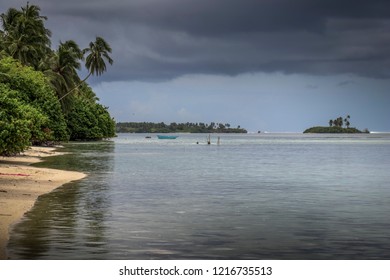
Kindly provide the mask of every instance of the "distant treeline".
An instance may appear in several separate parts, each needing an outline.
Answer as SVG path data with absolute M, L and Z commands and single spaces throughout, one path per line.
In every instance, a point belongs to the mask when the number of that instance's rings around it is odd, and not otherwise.
M 236 128 L 231 128 L 229 124 L 216 123 L 212 122 L 210 124 L 200 123 L 172 123 L 168 125 L 163 122 L 159 123 L 145 122 L 117 122 L 116 125 L 116 132 L 119 133 L 177 133 L 181 132 L 188 133 L 247 133 L 247 130 L 242 128 L 239 126 Z

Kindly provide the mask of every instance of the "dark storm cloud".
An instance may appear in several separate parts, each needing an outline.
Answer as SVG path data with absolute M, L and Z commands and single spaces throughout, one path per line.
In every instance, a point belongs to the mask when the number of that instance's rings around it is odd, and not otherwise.
M 76 1 L 70 0 L 58 4 L 48 0 L 47 5 L 56 13 L 85 17 L 99 21 L 110 20 L 119 20 L 123 22 L 150 26 L 202 35 L 217 35 L 241 32 L 258 32 L 302 30 L 322 30 L 328 18 L 364 18 L 377 19 L 388 18 L 390 14 L 388 1 L 376 0 L 372 1 L 352 0 L 324 0 L 320 1 L 312 0 L 212 0 L 172 0 L 98 1 Z
M 111 43 L 114 53 L 115 64 L 104 77 L 108 80 L 122 80 L 143 79 L 162 80 L 193 73 L 234 75 L 250 72 L 267 72 L 304 73 L 316 75 L 346 73 L 350 73 L 364 76 L 386 78 L 390 77 L 390 60 L 389 56 L 390 44 L 390 1 L 334 0 L 211 0 L 156 0 L 64 1 L 37 0 L 36 4 L 40 5 L 43 13 L 49 17 L 49 23 L 56 40 L 74 38 L 81 44 L 85 44 L 96 35 L 101 35 Z

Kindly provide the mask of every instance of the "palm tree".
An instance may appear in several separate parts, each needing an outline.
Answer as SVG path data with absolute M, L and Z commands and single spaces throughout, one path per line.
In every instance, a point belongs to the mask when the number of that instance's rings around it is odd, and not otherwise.
M 86 58 L 86 66 L 90 73 L 84 80 L 88 79 L 91 74 L 99 76 L 103 74 L 106 70 L 106 66 L 105 59 L 112 65 L 113 61 L 108 54 L 112 52 L 112 50 L 108 43 L 104 39 L 100 37 L 96 37 L 96 41 L 89 44 L 89 48 L 84 49 L 82 53 L 90 53 Z
M 338 120 L 339 127 L 342 127 L 343 125 L 343 118 L 341 117 L 339 117 Z
M 69 91 L 63 96 L 59 100 L 63 99 L 69 94 L 75 90 L 82 84 L 92 75 L 100 76 L 105 72 L 107 67 L 106 65 L 106 61 L 112 65 L 113 61 L 109 54 L 112 50 L 108 43 L 104 39 L 100 37 L 96 37 L 96 41 L 89 44 L 89 48 L 85 48 L 81 53 L 85 54 L 89 53 L 86 58 L 86 63 L 85 65 L 89 72 L 89 74 L 75 87 Z
M 333 119 L 329 120 L 329 126 L 332 127 L 333 125 L 333 120 L 331 120 Z
M 50 30 L 46 29 L 43 22 L 48 18 L 40 15 L 40 7 L 35 5 L 29 5 L 28 2 L 26 6 L 21 8 L 21 11 L 13 8 L 9 9 L 6 13 L 1 15 L 1 21 L 3 29 L 2 35 L 3 43 L 3 49 L 12 57 L 19 60 L 22 64 L 32 66 L 37 70 L 40 60 L 43 59 L 50 51 L 50 38 L 51 34 Z
M 7 12 L 0 15 L 1 23 L 3 30 L 0 30 L 1 40 L 2 45 L 1 46 L 3 51 L 5 48 L 5 41 L 9 33 L 12 28 L 12 26 L 16 24 L 17 18 L 18 17 L 20 16 L 20 11 L 14 8 L 10 8 Z
M 0 15 L 1 21 L 1 23 L 3 30 L 0 30 L 0 34 L 2 38 L 3 44 L 6 39 L 8 35 L 17 23 L 17 20 L 21 13 L 21 12 L 14 8 L 10 8 L 7 12 Z
M 350 121 L 350 115 L 347 115 L 347 116 L 344 121 L 345 121 L 345 125 L 346 125 L 348 129 L 350 125 L 349 119 Z
M 50 81 L 52 86 L 56 92 L 59 99 L 61 100 L 64 95 L 70 90 L 75 87 L 76 84 L 80 82 L 77 70 L 80 70 L 81 66 L 80 62 L 83 58 L 82 52 L 77 44 L 73 40 L 69 40 L 63 43 L 61 41 L 57 50 L 43 62 L 41 66 L 44 73 Z M 61 102 L 65 111 L 66 107 L 64 102 Z

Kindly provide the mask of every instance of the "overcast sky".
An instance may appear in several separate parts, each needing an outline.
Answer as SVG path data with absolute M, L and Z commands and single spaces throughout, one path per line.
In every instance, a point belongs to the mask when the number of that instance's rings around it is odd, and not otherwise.
M 103 36 L 112 46 L 114 63 L 103 76 L 88 80 L 104 105 L 108 106 L 111 114 L 118 121 L 187 122 L 220 122 L 243 127 L 250 131 L 299 132 L 312 125 L 327 125 L 330 118 L 351 115 L 351 125 L 361 129 L 368 128 L 373 131 L 390 131 L 390 0 L 171 0 L 36 0 L 29 3 L 41 6 L 42 15 L 48 16 L 47 26 L 52 32 L 53 49 L 61 41 L 73 39 L 83 48 L 97 36 Z M 21 8 L 27 1 L 11 0 L 0 0 L 0 10 L 3 14 L 9 7 Z

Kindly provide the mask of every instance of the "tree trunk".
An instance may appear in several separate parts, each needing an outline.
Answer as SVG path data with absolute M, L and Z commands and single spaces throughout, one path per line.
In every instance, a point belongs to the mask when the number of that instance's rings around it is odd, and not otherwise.
M 92 73 L 90 72 L 85 79 L 84 79 L 75 87 L 69 91 L 63 96 L 60 99 L 59 97 L 59 101 L 60 101 L 68 95 L 79 87 L 90 77 Z

